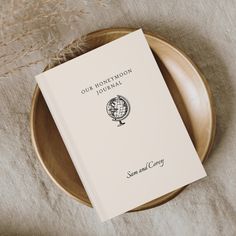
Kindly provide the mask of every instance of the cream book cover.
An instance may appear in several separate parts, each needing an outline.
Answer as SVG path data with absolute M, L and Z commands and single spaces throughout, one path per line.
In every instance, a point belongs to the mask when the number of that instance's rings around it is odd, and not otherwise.
M 128 211 L 136 207 L 206 176 L 205 172 L 168 89 L 143 33 L 141 29 L 131 33 L 36 76 L 36 79 L 77 171 L 92 203 L 102 221 L 106 220 Z

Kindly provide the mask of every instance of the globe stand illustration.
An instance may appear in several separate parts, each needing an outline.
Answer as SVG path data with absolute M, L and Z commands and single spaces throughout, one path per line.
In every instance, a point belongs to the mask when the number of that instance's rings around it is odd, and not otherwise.
M 112 121 L 117 121 L 120 123 L 116 126 L 119 127 L 125 124 L 125 122 L 121 122 L 129 115 L 130 111 L 130 105 L 127 99 L 124 97 L 120 95 L 118 95 L 109 100 L 106 106 L 106 110 L 108 115 L 112 118 Z
M 119 124 L 117 125 L 118 127 L 124 125 L 126 123 L 121 121 L 121 120 L 119 120 Z M 114 119 L 114 121 L 115 121 L 115 120 Z

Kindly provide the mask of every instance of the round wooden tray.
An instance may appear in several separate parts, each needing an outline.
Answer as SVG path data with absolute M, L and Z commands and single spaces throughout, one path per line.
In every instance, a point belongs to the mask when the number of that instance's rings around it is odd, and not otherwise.
M 173 46 L 164 40 L 150 33 L 145 33 L 146 38 L 151 48 L 169 89 L 175 102 L 195 147 L 202 162 L 205 160 L 212 146 L 216 127 L 215 114 L 210 91 L 206 81 L 202 75 L 189 58 Z M 92 206 L 63 142 L 42 95 L 37 85 L 32 100 L 31 116 L 30 120 L 32 141 L 38 157 L 48 174 L 57 185 L 72 197 L 89 206 Z M 83 44 L 88 51 L 107 43 L 128 33 L 135 29 L 117 28 L 115 29 L 107 29 L 94 32 L 89 34 L 83 38 Z M 81 43 L 78 39 L 61 51 L 60 55 L 45 69 L 48 69 L 81 54 Z M 168 201 L 180 193 L 183 188 L 181 188 L 136 208 L 131 211 L 143 210 L 154 207 L 164 203 Z M 90 65 L 92 67 L 97 65 Z

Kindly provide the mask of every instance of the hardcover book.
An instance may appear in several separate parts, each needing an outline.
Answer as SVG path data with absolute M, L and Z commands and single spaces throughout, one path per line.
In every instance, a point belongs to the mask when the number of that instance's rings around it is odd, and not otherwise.
M 197 180 L 207 175 L 206 174 L 172 98 L 162 75 L 141 29 L 133 32 L 38 75 L 36 79 L 72 160 L 93 205 L 102 221 L 107 220 Z

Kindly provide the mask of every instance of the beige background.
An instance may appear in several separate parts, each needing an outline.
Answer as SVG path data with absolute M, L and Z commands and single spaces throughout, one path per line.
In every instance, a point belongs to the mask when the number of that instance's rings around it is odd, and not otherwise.
M 110 1 L 100 0 L 82 1 L 34 0 L 30 1 L 16 0 L 0 0 L 0 183 L 0 235 L 159 235 L 236 235 L 236 229 L 236 123 L 236 81 L 235 76 L 236 46 L 236 1 L 220 0 L 196 1 L 192 0 L 134 1 Z M 205 165 L 208 177 L 190 186 L 176 198 L 163 206 L 142 212 L 126 214 L 102 224 L 93 210 L 73 200 L 58 188 L 49 178 L 41 166 L 32 148 L 30 140 L 29 115 L 31 99 L 35 84 L 33 76 L 41 72 L 49 60 L 55 53 L 73 40 L 78 38 L 82 35 L 98 29 L 118 26 L 139 27 L 159 34 L 184 51 L 199 67 L 209 82 L 215 98 L 217 111 L 217 129 L 216 140 L 214 149 Z

